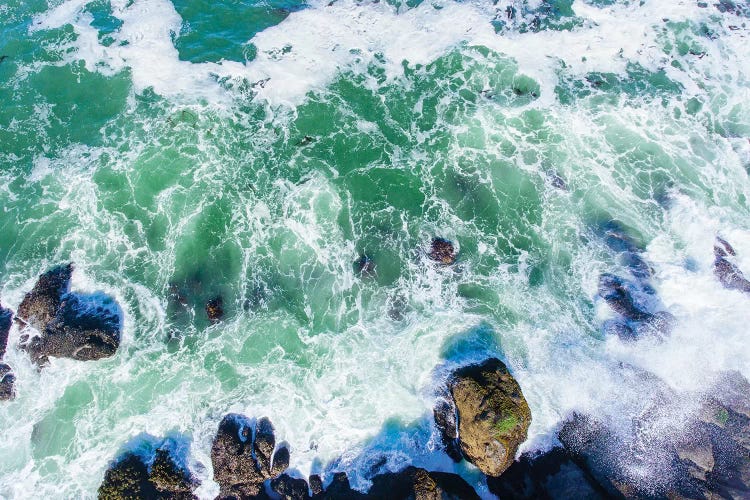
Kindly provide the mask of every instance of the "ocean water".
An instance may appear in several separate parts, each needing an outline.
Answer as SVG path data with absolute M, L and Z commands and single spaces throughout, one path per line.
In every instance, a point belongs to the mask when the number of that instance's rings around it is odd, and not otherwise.
M 214 498 L 209 446 L 222 416 L 230 411 L 272 419 L 279 440 L 289 443 L 294 474 L 348 472 L 353 485 L 365 490 L 374 464 L 394 471 L 409 463 L 459 473 L 490 498 L 480 473 L 441 454 L 430 416 L 436 390 L 454 366 L 493 355 L 505 360 L 524 391 L 534 418 L 523 451 L 542 450 L 554 444 L 556 427 L 572 411 L 586 411 L 629 433 L 635 418 L 656 411 L 645 434 L 675 433 L 720 372 L 734 369 L 750 377 L 749 296 L 723 288 L 713 274 L 713 242 L 718 234 L 737 249 L 740 269 L 750 273 L 750 3 L 696 0 L 307 1 L 284 0 L 3 0 L 0 14 L 0 301 L 14 310 L 40 274 L 58 262 L 75 261 L 74 290 L 111 294 L 123 308 L 123 341 L 115 358 L 91 362 L 56 359 L 39 372 L 17 345 L 20 332 L 13 327 L 6 359 L 17 376 L 15 401 L 0 404 L 0 498 L 93 498 L 109 462 L 127 449 L 146 452 L 167 438 L 201 481 L 200 498 Z M 602 327 L 614 314 L 596 292 L 601 272 L 628 273 L 603 236 L 608 226 L 627 231 L 653 270 L 654 301 L 677 319 L 672 333 L 625 342 Z M 425 255 L 434 235 L 454 241 L 459 252 L 457 265 L 436 268 Z M 226 319 L 211 325 L 203 309 L 207 300 L 222 295 Z M 660 407 L 653 396 L 662 382 L 680 395 L 676 403 Z M 353 265 L 363 254 L 375 261 L 375 276 L 360 276 Z M 659 470 L 641 470 L 645 482 L 659 483 Z

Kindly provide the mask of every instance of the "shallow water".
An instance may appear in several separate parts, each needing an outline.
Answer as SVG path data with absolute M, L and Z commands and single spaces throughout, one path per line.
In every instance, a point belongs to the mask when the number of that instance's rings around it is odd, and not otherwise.
M 409 463 L 461 473 L 488 497 L 481 475 L 469 465 L 456 466 L 440 453 L 430 419 L 434 392 L 452 366 L 493 354 L 504 358 L 523 389 L 534 416 L 525 451 L 551 446 L 558 423 L 572 410 L 587 411 L 628 433 L 634 418 L 651 410 L 656 384 L 637 375 L 640 369 L 656 374 L 682 397 L 646 433 L 678 432 L 683 418 L 721 370 L 735 369 L 750 377 L 747 296 L 723 288 L 712 272 L 712 246 L 717 233 L 733 244 L 745 273 L 750 272 L 748 211 L 750 150 L 750 5 L 738 1 L 732 10 L 685 0 L 520 2 L 336 2 L 149 0 L 8 1 L 0 11 L 0 160 L 0 300 L 15 309 L 41 272 L 58 262 L 75 261 L 74 290 L 112 294 L 123 308 L 124 338 L 116 357 L 92 363 L 57 359 L 39 373 L 17 345 L 19 331 L 13 329 L 6 359 L 17 375 L 17 399 L 0 407 L 0 497 L 93 498 L 109 461 L 126 449 L 147 450 L 165 436 L 181 447 L 202 484 L 198 495 L 212 499 L 219 487 L 211 481 L 210 444 L 221 417 L 229 411 L 270 418 L 291 449 L 291 467 L 301 474 L 347 470 L 354 486 L 365 489 L 371 468 L 385 455 L 391 471 Z M 655 300 L 678 320 L 670 336 L 646 335 L 632 343 L 604 333 L 603 324 L 613 313 L 596 292 L 601 272 L 628 273 L 603 235 L 611 220 L 630 235 L 654 270 Z M 459 260 L 450 269 L 430 265 L 425 252 L 433 235 L 455 241 Z M 221 294 L 227 318 L 212 326 L 203 311 L 206 300 Z M 363 254 L 375 261 L 375 276 L 359 277 L 353 264 Z M 658 469 L 643 474 L 658 484 Z

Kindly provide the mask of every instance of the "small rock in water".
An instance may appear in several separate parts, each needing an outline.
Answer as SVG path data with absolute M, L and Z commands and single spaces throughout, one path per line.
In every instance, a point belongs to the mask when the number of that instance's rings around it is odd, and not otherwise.
M 15 391 L 14 387 L 15 377 L 11 371 L 11 367 L 4 363 L 0 363 L 0 400 L 7 401 L 15 398 Z
M 4 308 L 0 303 L 0 359 L 2 359 L 5 354 L 7 346 L 8 337 L 12 323 L 13 314 L 11 310 Z
M 458 438 L 463 456 L 475 465 L 487 476 L 500 476 L 512 463 L 519 445 L 525 441 L 531 421 L 531 412 L 518 384 L 501 361 L 495 358 L 491 358 L 481 363 L 460 368 L 453 373 L 449 388 L 457 410 L 458 426 Z
M 354 264 L 355 272 L 359 275 L 364 277 L 369 276 L 375 276 L 375 264 L 374 260 L 367 255 L 363 253 Z
M 208 318 L 212 323 L 216 323 L 222 320 L 224 315 L 223 302 L 223 298 L 220 296 L 216 296 L 208 301 L 206 304 L 205 309 Z
M 613 310 L 628 320 L 633 321 L 644 321 L 650 318 L 651 314 L 643 310 L 636 303 L 633 297 L 633 286 L 622 278 L 608 273 L 603 273 L 599 278 L 598 290 L 600 295 Z
M 430 250 L 428 254 L 429 258 L 443 265 L 452 265 L 456 260 L 456 255 L 453 243 L 450 241 L 436 236 L 432 241 Z
M 286 500 L 307 500 L 311 498 L 309 492 L 307 481 L 303 479 L 291 477 L 287 474 L 283 474 L 271 481 L 271 489 Z
M 750 283 L 736 264 L 731 262 L 730 258 L 736 256 L 736 252 L 732 246 L 722 238 L 717 237 L 714 246 L 714 273 L 725 288 L 740 290 L 746 292 L 750 292 Z

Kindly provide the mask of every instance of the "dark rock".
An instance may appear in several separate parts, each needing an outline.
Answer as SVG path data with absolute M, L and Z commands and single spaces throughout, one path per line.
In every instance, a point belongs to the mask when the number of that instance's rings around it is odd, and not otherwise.
M 750 292 L 750 283 L 736 264 L 729 260 L 736 255 L 734 248 L 727 242 L 718 236 L 714 245 L 714 273 L 725 288 L 740 290 L 744 292 Z
M 459 369 L 454 372 L 450 384 L 450 391 L 457 410 L 458 420 L 458 434 L 463 455 L 488 476 L 500 476 L 513 462 L 518 446 L 527 438 L 527 431 L 531 422 L 531 413 L 520 387 L 500 360 L 491 358 L 479 364 L 471 365 Z
M 432 239 L 430 250 L 428 254 L 429 258 L 443 265 L 452 265 L 456 260 L 456 254 L 453 243 L 451 241 L 437 237 Z
M 222 320 L 224 315 L 223 302 L 223 298 L 220 296 L 216 296 L 208 301 L 206 304 L 205 309 L 208 318 L 212 323 L 216 323 Z
M 311 498 L 309 491 L 307 482 L 303 479 L 299 478 L 293 478 L 287 474 L 283 474 L 271 481 L 271 489 L 285 500 L 306 500 Z
M 199 485 L 198 481 L 191 475 L 189 471 L 181 469 L 175 462 L 168 450 L 160 449 L 156 451 L 155 457 L 150 469 L 149 478 L 160 496 L 166 498 L 185 500 L 189 500 L 197 498 L 193 493 L 194 489 Z
M 98 490 L 98 496 L 99 500 L 153 499 L 158 497 L 157 491 L 153 483 L 149 480 L 147 467 L 139 456 L 128 454 L 118 462 L 110 467 L 106 472 L 103 481 Z
M 69 291 L 70 281 L 73 270 L 73 263 L 57 266 L 40 276 L 32 291 L 26 294 L 17 311 L 17 318 L 41 332 L 43 332 L 48 323 L 54 319 L 62 301 L 62 297 Z
M 637 340 L 638 337 L 635 331 L 628 325 L 620 321 L 612 320 L 605 322 L 603 329 L 605 335 L 617 335 L 622 341 L 632 341 Z
M 575 464 L 568 453 L 563 448 L 557 447 L 538 456 L 524 454 L 519 461 L 513 463 L 501 476 L 496 478 L 488 477 L 487 481 L 490 492 L 499 498 L 513 500 L 536 500 L 567 499 L 596 500 L 608 498 L 605 491 L 597 484 L 589 478 L 583 470 Z
M 433 413 L 436 426 L 441 436 L 441 440 L 447 455 L 456 462 L 460 462 L 463 458 L 458 437 L 458 430 L 456 409 L 451 396 L 447 395 L 438 399 L 433 409 Z
M 639 245 L 622 223 L 616 220 L 609 220 L 600 225 L 599 231 L 603 238 L 605 244 L 612 250 L 617 253 L 628 252 L 636 254 L 642 251 Z
M 32 337 L 20 347 L 28 351 L 33 361 L 42 366 L 49 357 L 62 357 L 85 361 L 110 357 L 115 354 L 120 342 L 120 321 L 119 306 L 105 305 L 111 299 L 103 294 L 84 295 L 75 293 L 69 293 L 64 295 L 55 316 L 46 325 L 41 335 Z
M 647 281 L 653 276 L 654 272 L 652 268 L 643 258 L 639 253 L 629 251 L 620 254 L 620 260 L 622 264 L 629 269 L 636 278 L 642 281 Z
M 362 254 L 354 264 L 354 268 L 356 273 L 363 277 L 375 276 L 375 261 L 365 254 Z
M 156 451 L 150 471 L 143 459 L 134 454 L 129 453 L 115 463 L 106 471 L 104 479 L 98 490 L 98 499 L 103 500 L 155 499 L 192 500 L 198 498 L 192 493 L 199 484 L 189 472 L 180 468 L 166 449 L 160 449 Z
M 14 387 L 15 377 L 11 371 L 11 367 L 4 363 L 0 363 L 0 400 L 5 401 L 15 399 L 15 391 Z
M 324 491 L 323 486 L 322 480 L 319 475 L 315 474 L 309 477 L 309 483 L 310 489 L 313 495 L 317 497 L 317 496 L 322 495 L 323 491 Z
M 212 446 L 211 457 L 214 470 L 214 480 L 220 485 L 220 498 L 252 498 L 263 493 L 263 483 L 288 466 L 289 455 L 287 448 L 281 448 L 277 453 L 278 457 L 274 457 L 277 464 L 271 465 L 275 444 L 274 428 L 267 418 L 260 419 L 256 425 L 255 433 L 252 433 L 252 422 L 240 414 L 227 414 L 221 422 Z
M 608 273 L 603 273 L 599 279 L 598 290 L 599 294 L 613 310 L 628 320 L 633 321 L 644 321 L 650 318 L 651 314 L 643 310 L 635 301 L 633 297 L 634 286 L 624 279 Z
M 0 360 L 5 355 L 9 333 L 12 322 L 13 315 L 11 310 L 5 308 L 4 309 L 0 303 Z
M 332 481 L 322 494 L 318 497 L 327 500 L 355 500 L 367 498 L 366 495 L 351 488 L 348 478 L 345 472 L 338 472 L 335 473 Z
M 397 473 L 388 473 L 375 476 L 372 481 L 372 486 L 368 493 L 367 497 L 372 499 L 413 500 L 471 500 L 480 498 L 469 484 L 459 476 L 454 474 L 437 472 L 429 472 L 423 469 L 411 466 Z
M 273 457 L 273 461 L 270 472 L 272 477 L 277 476 L 285 471 L 289 467 L 290 459 L 290 453 L 288 447 L 282 446 L 274 453 Z

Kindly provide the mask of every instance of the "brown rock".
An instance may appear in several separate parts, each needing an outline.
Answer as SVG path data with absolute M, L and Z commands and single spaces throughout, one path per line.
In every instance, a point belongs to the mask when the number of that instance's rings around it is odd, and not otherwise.
M 428 255 L 432 260 L 444 265 L 452 265 L 456 260 L 456 253 L 452 242 L 442 238 L 436 237 L 432 239 L 430 251 L 429 251 Z

